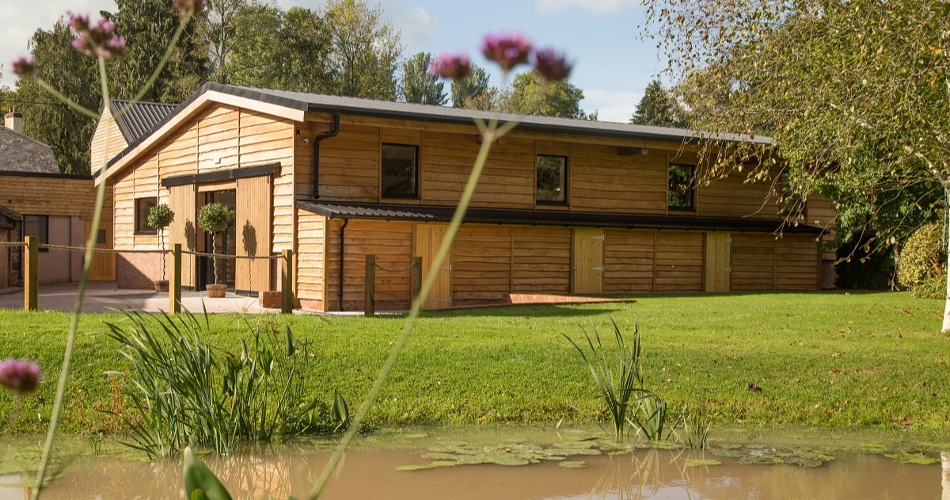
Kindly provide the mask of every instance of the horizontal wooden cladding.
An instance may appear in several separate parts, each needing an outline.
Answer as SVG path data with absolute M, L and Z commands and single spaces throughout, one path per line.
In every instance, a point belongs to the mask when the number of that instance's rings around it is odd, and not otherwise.
M 655 291 L 656 230 L 628 230 L 610 229 L 605 232 L 604 261 L 605 270 L 604 277 L 604 293 L 647 293 Z
M 108 106 L 106 106 L 93 134 L 90 146 L 91 161 L 91 165 L 93 172 L 97 170 L 108 161 L 123 151 L 128 145 L 111 113 Z
M 629 212 L 664 214 L 667 208 L 667 163 L 665 155 L 630 156 L 618 156 L 616 148 L 583 144 L 573 144 L 569 161 L 570 184 L 568 189 L 572 210 L 631 213 Z
M 783 217 L 779 213 L 778 198 L 773 191 L 772 184 L 768 182 L 746 182 L 746 177 L 740 173 L 733 173 L 731 176 L 715 180 L 708 185 L 699 187 L 697 191 L 696 215 L 707 216 L 746 217 L 777 219 Z
M 675 231 L 658 231 L 656 238 L 656 292 L 701 292 L 703 288 L 703 266 L 704 248 L 703 233 L 697 232 Z
M 571 230 L 567 228 L 525 228 L 517 227 L 512 229 L 512 252 L 513 256 L 512 293 L 561 293 L 565 294 L 570 292 L 571 263 Z
M 296 275 L 296 297 L 304 303 L 308 301 L 319 304 L 321 309 L 325 303 L 326 255 L 326 236 L 327 218 L 299 209 L 297 221 L 298 234 L 295 271 Z
M 33 176 L 3 175 L 0 179 L 0 205 L 24 215 L 40 215 L 73 216 L 88 220 L 92 218 L 97 192 L 92 179 L 58 178 L 51 176 Z M 102 218 L 107 221 L 112 219 L 112 189 L 107 185 Z
M 787 235 L 776 241 L 776 290 L 815 290 L 819 288 L 820 284 L 819 250 L 813 236 L 801 235 Z
M 785 235 L 778 238 L 774 235 L 734 234 L 732 248 L 732 273 L 731 290 L 738 292 L 746 291 L 793 290 L 818 290 L 820 285 L 819 250 L 813 236 L 803 235 Z

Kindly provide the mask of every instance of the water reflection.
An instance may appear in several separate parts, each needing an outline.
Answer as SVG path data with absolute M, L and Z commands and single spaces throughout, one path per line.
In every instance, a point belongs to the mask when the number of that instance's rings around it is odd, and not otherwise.
M 904 465 L 876 455 L 842 454 L 832 462 L 816 468 L 782 465 L 739 464 L 736 459 L 711 457 L 723 461 L 721 465 L 688 467 L 686 459 L 702 459 L 704 455 L 694 451 L 640 450 L 622 455 L 577 457 L 587 463 L 585 468 L 569 469 L 550 462 L 520 467 L 486 465 L 454 467 L 408 472 L 395 470 L 401 465 L 426 463 L 420 451 L 407 449 L 359 450 L 348 453 L 343 469 L 324 495 L 331 500 L 379 498 L 425 500 L 509 499 L 514 500 L 597 500 L 682 499 L 729 500 L 808 499 L 939 498 L 950 489 L 950 462 L 944 454 L 944 466 Z M 85 458 L 76 461 L 47 491 L 45 498 L 182 499 L 180 464 L 175 461 L 133 462 L 112 458 Z M 207 461 L 237 498 L 269 499 L 305 496 L 328 457 L 328 452 L 263 453 L 254 456 L 211 458 Z M 21 478 L 14 476 L 0 476 L 0 500 L 21 500 L 26 495 L 23 487 L 10 487 Z

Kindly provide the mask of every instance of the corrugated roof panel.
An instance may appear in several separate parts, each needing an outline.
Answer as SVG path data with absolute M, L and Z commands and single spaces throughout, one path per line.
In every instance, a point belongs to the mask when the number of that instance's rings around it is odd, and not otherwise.
M 111 100 L 113 115 L 127 143 L 130 144 L 145 136 L 153 127 L 161 122 L 176 109 L 179 105 L 147 102 L 137 102 L 133 104 L 129 101 L 119 100 Z

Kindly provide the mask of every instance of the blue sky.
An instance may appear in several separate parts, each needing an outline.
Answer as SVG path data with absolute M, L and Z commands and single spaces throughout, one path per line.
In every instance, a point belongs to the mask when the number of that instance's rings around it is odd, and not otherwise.
M 570 81 L 586 92 L 582 107 L 587 113 L 597 109 L 601 121 L 628 121 L 647 84 L 664 67 L 658 60 L 654 41 L 640 39 L 640 26 L 644 20 L 643 9 L 638 0 L 485 0 L 461 2 L 441 0 L 381 0 L 379 4 L 388 18 L 402 31 L 402 42 L 406 56 L 419 52 L 468 51 L 476 64 L 493 69 L 477 52 L 483 34 L 501 31 L 518 31 L 534 41 L 537 46 L 550 46 L 565 52 L 576 64 Z M 9 63 L 18 55 L 27 54 L 27 40 L 37 28 L 49 29 L 58 17 L 70 10 L 95 14 L 100 10 L 115 10 L 114 0 L 5 0 L 0 7 L 0 19 L 8 20 L 0 44 L 0 62 L 4 67 L 1 83 L 12 87 L 15 79 L 9 72 Z M 321 0 L 276 0 L 284 8 L 296 5 L 319 9 L 326 3 Z M 500 75 L 492 73 L 493 84 L 500 84 Z

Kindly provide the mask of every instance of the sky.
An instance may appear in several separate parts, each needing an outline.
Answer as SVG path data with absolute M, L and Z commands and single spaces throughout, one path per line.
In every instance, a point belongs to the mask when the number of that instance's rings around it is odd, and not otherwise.
M 379 4 L 387 18 L 400 30 L 405 57 L 423 51 L 437 55 L 443 52 L 468 52 L 475 63 L 491 71 L 494 65 L 485 61 L 477 50 L 484 34 L 502 32 L 518 32 L 529 38 L 539 47 L 552 47 L 565 53 L 575 65 L 569 81 L 585 91 L 581 107 L 588 113 L 596 109 L 601 121 L 628 122 L 647 85 L 664 68 L 658 59 L 654 41 L 641 38 L 640 26 L 644 20 L 644 9 L 638 0 L 481 0 L 474 1 L 441 0 L 380 0 Z M 0 85 L 14 86 L 15 76 L 10 73 L 10 64 L 17 56 L 28 55 L 28 40 L 37 29 L 50 29 L 58 18 L 69 12 L 89 13 L 94 20 L 100 10 L 115 11 L 115 0 L 4 0 L 0 5 L 0 19 L 7 20 L 0 42 L 0 64 L 4 65 Z M 322 0 L 276 0 L 285 9 L 295 5 L 320 10 L 326 3 Z M 492 84 L 500 85 L 501 74 L 492 72 Z

